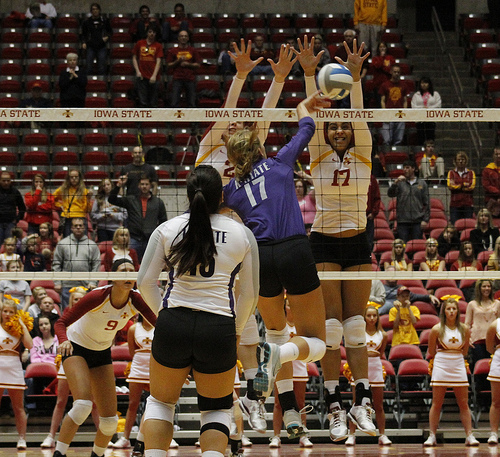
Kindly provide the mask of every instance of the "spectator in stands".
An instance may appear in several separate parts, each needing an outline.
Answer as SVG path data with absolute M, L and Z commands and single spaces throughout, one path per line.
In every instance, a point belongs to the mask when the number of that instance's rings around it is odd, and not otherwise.
M 234 75 L 236 74 L 236 68 L 234 60 L 228 52 L 235 52 L 236 39 L 229 39 L 227 47 L 228 48 L 222 49 L 218 57 L 219 73 L 223 75 L 223 76 Z
M 404 241 L 422 238 L 422 232 L 428 224 L 430 217 L 430 202 L 427 184 L 424 180 L 417 178 L 415 174 L 416 166 L 415 161 L 408 160 L 403 163 L 403 175 L 400 175 L 391 185 L 388 190 L 388 196 L 392 198 L 396 197 L 397 201 L 396 216 L 398 237 Z
M 313 223 L 316 212 L 314 187 L 310 188 L 313 184 L 312 177 L 308 174 L 301 170 L 296 172 L 299 177 L 300 178 L 295 180 L 295 189 L 297 198 L 302 214 L 304 224 L 306 228 L 306 232 L 309 233 Z
M 262 60 L 251 70 L 250 75 L 273 75 L 273 70 L 270 64 L 269 60 L 273 60 L 273 52 L 266 46 L 264 35 L 257 35 L 254 37 L 252 50 L 250 55 L 250 59 L 254 61 L 262 57 Z
M 15 280 L 4 279 L 0 281 L 0 302 L 2 302 L 9 298 L 14 299 L 18 301 L 18 308 L 27 311 L 29 307 L 32 294 L 31 290 L 27 281 L 21 279 Z M 13 273 L 22 271 L 22 265 L 21 260 L 17 259 L 15 260 L 9 260 L 7 263 L 7 267 L 5 271 Z
M 469 386 L 464 358 L 467 354 L 469 343 L 470 329 L 460 321 L 460 310 L 457 300 L 450 298 L 443 303 L 440 314 L 440 323 L 433 326 L 429 338 L 428 354 L 431 359 L 430 370 L 432 370 L 431 384 L 432 388 L 432 404 L 429 414 L 429 422 L 430 434 L 423 446 L 437 446 L 436 434 L 442 410 L 443 403 L 447 389 L 452 387 L 460 412 L 460 418 L 466 433 L 465 446 L 479 446 L 479 441 L 477 441 L 472 432 L 471 415 L 468 403 Z
M 180 31 L 186 31 L 190 35 L 193 31 L 193 27 L 191 22 L 185 13 L 185 9 L 183 3 L 177 3 L 174 7 L 174 17 L 167 17 L 163 23 L 162 32 L 163 42 L 172 42 L 176 40 Z
M 491 271 L 499 271 L 500 269 L 500 237 L 498 237 L 495 242 L 495 246 L 492 254 L 489 256 L 486 270 Z
M 24 271 L 28 271 L 35 272 L 45 271 L 45 258 L 42 254 L 37 252 L 37 246 L 36 235 L 32 235 L 27 238 L 26 245 L 26 249 L 22 257 L 23 269 Z
M 113 263 L 117 260 L 124 258 L 128 259 L 132 261 L 135 269 L 138 271 L 139 265 L 137 254 L 135 250 L 130 248 L 130 233 L 128 228 L 120 227 L 116 229 L 113 237 L 113 241 L 112 245 L 108 245 L 105 252 L 103 262 L 106 271 L 111 271 Z
M 84 219 L 79 217 L 73 217 L 70 222 L 72 234 L 59 241 L 54 252 L 54 258 L 52 267 L 54 272 L 95 272 L 99 271 L 100 263 L 100 252 L 96 243 L 89 239 L 86 234 Z M 97 281 L 93 280 L 58 280 L 54 282 L 54 290 L 61 294 L 61 312 L 67 307 L 69 302 L 69 290 L 73 287 L 82 286 L 92 290 L 97 286 Z
M 26 12 L 26 18 L 29 19 L 29 28 L 44 28 L 51 29 L 53 26 L 52 19 L 56 18 L 57 14 L 56 10 L 52 4 L 44 2 L 31 3 Z
M 370 185 L 368 191 L 368 197 L 366 213 L 367 223 L 366 227 L 366 231 L 368 242 L 370 247 L 370 251 L 373 251 L 374 233 L 375 228 L 374 221 L 379 212 L 380 212 L 381 198 L 380 190 L 378 182 L 376 178 L 372 173 L 370 176 Z
M 444 159 L 435 151 L 435 147 L 434 140 L 429 139 L 424 142 L 424 153 L 422 157 L 419 169 L 420 173 L 420 177 L 423 179 L 435 178 L 444 179 L 445 168 L 444 167 Z
M 151 235 L 158 225 L 167 220 L 165 205 L 161 199 L 153 195 L 151 191 L 152 185 L 151 179 L 146 175 L 142 175 L 139 183 L 140 195 L 119 196 L 120 188 L 124 186 L 128 179 L 126 175 L 122 175 L 118 180 L 117 185 L 111 192 L 109 196 L 109 202 L 127 209 L 128 213 L 128 227 L 130 231 L 131 241 L 131 246 L 136 252 L 140 261 L 141 261 L 148 242 Z
M 439 109 L 442 105 L 441 97 L 439 93 L 433 89 L 433 85 L 432 81 L 429 77 L 423 76 L 417 84 L 417 89 L 411 100 L 411 107 L 419 109 Z M 434 140 L 435 136 L 436 122 L 416 122 L 417 134 L 417 138 L 418 144 L 423 144 L 427 140 Z
M 57 244 L 58 240 L 57 236 L 54 232 L 53 227 L 51 223 L 42 223 L 39 228 L 40 232 L 40 236 L 37 239 L 37 252 L 41 253 L 45 259 L 47 272 L 51 270 L 53 252 Z
M 384 42 L 380 42 L 377 48 L 377 54 L 373 56 L 370 66 L 371 72 L 373 75 L 372 84 L 373 82 L 374 97 L 376 101 L 376 107 L 379 109 L 381 97 L 379 91 L 381 86 L 391 78 L 391 68 L 396 63 L 394 57 L 388 53 L 388 45 Z
M 366 328 L 365 332 L 368 355 L 369 370 L 368 375 L 373 397 L 373 407 L 375 411 L 377 424 L 380 435 L 377 443 L 382 446 L 388 446 L 392 444 L 390 440 L 385 434 L 385 427 L 386 423 L 383 398 L 384 400 L 385 372 L 381 359 L 385 357 L 385 351 L 387 344 L 387 334 L 383 329 L 380 320 L 380 316 L 375 306 L 367 306 L 364 315 L 364 319 L 366 323 Z M 346 446 L 355 446 L 355 430 L 356 426 L 350 421 L 349 435 L 345 443 Z
M 384 305 L 386 297 L 386 293 L 383 282 L 377 279 L 373 279 L 372 282 L 369 300 L 369 304 L 377 308 L 377 309 Z
M 473 193 L 476 183 L 476 177 L 475 172 L 467 167 L 469 159 L 467 155 L 464 151 L 460 151 L 455 155 L 454 162 L 455 168 L 448 171 L 447 179 L 447 186 L 451 193 L 450 204 L 450 220 L 453 225 L 458 219 L 465 218 L 473 218 L 474 202 Z
M 445 271 L 445 261 L 439 257 L 438 252 L 438 243 L 436 239 L 432 238 L 428 238 L 426 241 L 426 247 L 425 252 L 426 254 L 425 261 L 420 263 L 420 271 Z
M 37 286 L 32 289 L 32 295 L 34 302 L 33 304 L 29 306 L 28 311 L 30 315 L 34 318 L 36 318 L 40 313 L 40 305 L 43 298 L 47 296 L 47 293 L 45 288 L 40 286 Z
M 187 31 L 181 30 L 178 35 L 178 40 L 179 46 L 169 48 L 166 59 L 167 63 L 167 68 L 172 70 L 173 75 L 172 88 L 171 107 L 178 108 L 180 101 L 181 93 L 185 90 L 186 99 L 188 108 L 196 108 L 196 99 L 195 82 L 196 70 L 200 67 L 201 61 L 197 51 L 189 43 L 189 35 Z
M 88 74 L 104 75 L 106 71 L 107 53 L 108 55 L 107 44 L 112 34 L 112 29 L 109 20 L 101 15 L 101 6 L 97 3 L 92 3 L 90 7 L 90 16 L 82 23 L 82 48 L 86 53 L 87 70 Z M 93 72 L 94 60 L 97 64 L 97 68 L 95 73 Z
M 123 226 L 127 219 L 127 211 L 124 209 L 109 203 L 108 199 L 111 191 L 114 186 L 110 178 L 104 178 L 99 185 L 95 201 L 94 201 L 90 215 L 92 221 L 95 225 L 97 230 L 97 238 L 99 242 L 107 241 L 111 241 L 117 228 Z
M 450 266 L 450 271 L 483 271 L 483 266 L 477 259 L 475 255 L 472 243 L 468 241 L 461 242 L 458 259 Z M 467 302 L 470 301 L 474 293 L 473 287 L 462 287 L 461 289 Z
M 39 233 L 40 224 L 47 222 L 52 222 L 53 218 L 53 211 L 55 210 L 54 199 L 53 195 L 47 190 L 44 176 L 38 173 L 33 176 L 31 190 L 25 194 L 25 204 L 27 209 L 25 219 L 28 223 L 28 234 Z
M 328 50 L 324 45 L 323 38 L 321 34 L 315 34 L 314 37 L 314 45 L 313 49 L 314 51 L 314 55 L 319 55 L 320 51 L 324 51 L 317 65 L 316 70 L 317 74 L 321 68 L 327 64 L 332 62 L 330 54 Z
M 36 328 L 36 332 L 37 336 L 33 338 L 33 345 L 30 351 L 30 363 L 50 363 L 54 364 L 55 358 L 57 354 L 58 339 L 55 335 L 53 325 L 49 318 L 45 317 L 40 317 L 38 320 L 38 325 Z
M 54 191 L 54 200 L 56 208 L 61 212 L 61 217 L 59 227 L 60 234 L 64 237 L 69 236 L 72 231 L 71 220 L 76 217 L 84 219 L 85 229 L 86 234 L 88 230 L 88 223 L 87 219 L 92 207 L 92 191 L 86 188 L 81 171 L 75 168 L 70 168 L 67 174 L 63 185 Z
M 145 5 L 141 5 L 139 9 L 139 17 L 134 20 L 130 25 L 129 32 L 131 36 L 134 43 L 147 38 L 147 30 L 150 25 L 154 24 L 159 31 L 160 25 L 154 15 L 151 15 L 149 6 Z M 160 41 L 159 33 L 157 33 L 157 41 Z
M 9 237 L 13 228 L 15 227 L 18 221 L 24 218 L 26 209 L 24 201 L 22 196 L 18 189 L 13 186 L 11 174 L 7 171 L 2 171 L 0 175 L 0 244 L 3 244 L 5 238 Z
M 470 241 L 472 244 L 476 257 L 480 252 L 487 251 L 493 251 L 496 239 L 500 236 L 499 230 L 493 223 L 492 215 L 486 208 L 482 208 L 477 213 L 476 226 L 477 227 L 470 232 Z
M 489 358 L 489 354 L 487 350 L 485 341 L 488 327 L 493 322 L 500 317 L 500 301 L 494 299 L 493 290 L 493 284 L 492 280 L 486 279 L 481 279 L 476 281 L 474 292 L 474 299 L 468 303 L 466 311 L 465 324 L 471 329 L 470 340 L 470 350 L 469 352 L 471 364 L 471 373 L 477 361 L 484 358 Z
M 40 318 L 48 318 L 53 325 L 60 316 L 59 313 L 53 298 L 46 295 L 41 300 L 40 304 L 38 308 L 38 313 L 34 319 L 34 327 L 30 334 L 34 337 L 37 335 L 36 330 L 38 327 L 38 322 Z M 34 305 L 31 305 L 28 311 L 32 315 L 30 311 Z
M 78 55 L 74 53 L 67 53 L 66 60 L 68 67 L 60 73 L 59 77 L 60 97 L 60 107 L 77 108 L 85 107 L 87 76 L 86 71 L 78 66 Z
M 397 279 L 388 279 L 384 281 L 385 297 L 385 304 L 378 309 L 380 315 L 388 314 L 390 310 L 393 306 L 394 301 L 397 299 L 397 293 L 400 286 L 398 283 Z M 417 301 L 421 301 L 432 304 L 437 307 L 440 305 L 440 300 L 432 294 L 416 294 L 410 291 L 410 302 L 413 303 Z M 395 271 L 395 267 L 391 266 L 385 271 Z
M 394 267 L 396 271 L 413 271 L 413 266 L 412 262 L 406 262 L 407 257 L 405 251 L 406 246 L 405 242 L 401 239 L 394 239 L 392 247 L 391 257 L 390 261 L 386 261 L 383 266 L 385 271 L 387 271 L 387 268 L 390 266 Z
M 156 37 L 158 33 L 158 29 L 156 24 L 150 24 L 147 29 L 147 38 L 136 42 L 132 52 L 132 58 L 133 64 L 136 74 L 136 87 L 141 108 L 156 108 L 158 104 L 158 97 L 161 80 L 161 60 L 164 56 L 162 44 L 157 41 Z
M 4 239 L 3 247 L 4 251 L 0 255 L 0 269 L 3 271 L 7 271 L 7 265 L 9 261 L 13 260 L 20 261 L 21 259 L 19 254 L 15 252 L 16 250 L 16 238 L 12 237 Z
M 408 103 L 407 99 L 408 91 L 407 87 L 401 79 L 401 68 L 396 62 L 391 69 L 391 78 L 382 85 L 379 90 L 379 93 L 381 97 L 381 108 L 386 109 L 403 108 L 407 108 Z M 381 135 L 385 145 L 398 145 L 402 144 L 405 131 L 405 122 L 384 122 L 381 131 Z
M 157 195 L 158 180 L 155 168 L 151 165 L 145 162 L 144 152 L 142 146 L 135 146 L 132 152 L 133 161 L 121 170 L 121 175 L 126 175 L 127 177 L 126 196 L 135 195 L 140 195 L 139 183 L 143 175 L 149 177 L 152 183 L 152 191 L 153 195 Z
M 51 100 L 43 96 L 42 84 L 39 82 L 34 82 L 31 86 L 31 96 L 21 100 L 20 107 L 25 108 L 49 108 L 53 106 L 53 104 Z
M 395 346 L 399 344 L 420 344 L 418 335 L 414 326 L 420 318 L 420 312 L 417 306 L 411 305 L 410 296 L 410 290 L 405 286 L 399 286 L 397 294 L 397 300 L 394 301 L 393 306 L 389 312 L 389 321 L 393 323 L 393 333 L 392 346 Z
M 0 370 L 0 388 L 7 389 L 10 398 L 15 417 L 16 427 L 19 437 L 17 444 L 17 450 L 26 450 L 27 446 L 25 438 L 27 425 L 27 418 L 24 406 L 24 391 L 26 387 L 24 377 L 21 361 L 19 356 L 20 348 L 23 347 L 29 351 L 32 346 L 32 340 L 27 327 L 24 321 L 17 312 L 16 303 L 11 299 L 7 299 L 1 304 L 0 325 L 1 323 L 0 331 L 2 343 Z M 10 321 L 17 321 L 18 325 L 16 329 L 8 325 Z
M 383 29 L 386 27 L 387 21 L 387 0 L 367 1 L 359 0 L 355 0 L 354 5 L 354 12 L 353 23 L 355 28 L 359 34 L 359 43 L 365 42 L 366 50 L 374 54 L 376 49 L 377 43 L 380 41 Z
M 493 162 L 489 163 L 482 171 L 482 182 L 485 198 L 486 208 L 488 208 L 493 217 L 500 217 L 500 145 L 499 147 L 495 147 L 493 155 Z
M 438 245 L 438 252 L 440 257 L 445 258 L 447 253 L 453 250 L 459 250 L 460 246 L 460 238 L 453 224 L 448 224 L 444 229 L 437 239 Z

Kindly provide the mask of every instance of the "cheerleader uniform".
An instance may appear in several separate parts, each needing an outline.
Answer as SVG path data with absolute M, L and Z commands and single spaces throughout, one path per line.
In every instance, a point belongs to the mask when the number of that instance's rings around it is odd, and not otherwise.
M 494 382 L 500 382 L 500 349 L 499 351 L 500 345 L 500 319 L 497 319 L 496 322 L 495 345 L 495 351 L 491 362 L 489 374 L 487 380 Z
M 17 337 L 10 334 L 2 327 L 0 325 L 0 374 L 1 372 L 0 385 L 0 389 L 10 389 L 25 390 L 26 386 L 21 362 L 19 355 L 18 348 L 20 344 L 21 336 Z
M 143 324 L 138 322 L 135 329 L 134 338 L 135 343 L 138 348 L 134 354 L 129 374 L 126 380 L 129 383 L 140 383 L 149 384 L 149 367 L 151 351 L 151 346 L 154 335 L 154 327 L 149 330 L 144 329 Z
M 464 386 L 469 386 L 462 349 L 465 343 L 459 330 L 456 328 L 452 330 L 449 327 L 445 326 L 444 338 L 437 341 L 437 352 L 434 359 L 431 382 L 431 386 L 457 387 Z
M 384 387 L 383 366 L 380 357 L 380 351 L 383 340 L 383 332 L 379 330 L 373 335 L 371 335 L 366 332 L 366 343 L 368 354 L 368 378 L 371 387 Z M 377 354 L 377 356 L 372 356 L 372 354 Z

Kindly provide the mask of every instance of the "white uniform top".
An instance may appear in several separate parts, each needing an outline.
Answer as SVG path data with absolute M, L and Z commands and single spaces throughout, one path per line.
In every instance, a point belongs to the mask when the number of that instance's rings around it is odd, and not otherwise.
M 366 341 L 367 351 L 376 353 L 380 356 L 380 350 L 382 345 L 383 339 L 383 335 L 382 331 L 378 330 L 374 335 L 371 335 L 366 332 L 365 331 L 366 337 Z
M 21 337 L 17 337 L 10 334 L 0 325 L 0 353 L 8 353 L 12 354 L 13 353 L 17 354 L 17 349 L 20 343 Z
M 443 339 L 438 338 L 438 346 L 437 351 L 456 351 L 461 352 L 464 344 L 462 336 L 460 332 L 457 328 L 453 329 L 453 330 L 446 326 L 445 325 L 445 330 Z
M 250 315 L 254 311 L 258 295 L 259 276 L 258 271 L 258 248 L 254 237 L 249 229 L 223 215 L 215 214 L 210 216 L 217 253 L 208 269 L 201 271 L 199 267 L 194 275 L 186 274 L 176 278 L 174 270 L 170 270 L 169 281 L 163 299 L 163 307 L 185 307 L 227 316 L 236 317 L 236 332 L 240 335 Z M 162 299 L 157 284 L 159 274 L 167 267 L 166 258 L 175 239 L 189 221 L 189 214 L 186 213 L 161 224 L 151 235 L 138 275 L 138 285 L 144 299 L 156 309 Z M 234 284 L 237 273 L 240 279 L 239 296 L 236 304 L 234 295 Z
M 154 336 L 154 328 L 149 329 L 151 330 L 146 330 L 141 322 L 137 322 L 136 324 L 134 336 L 135 343 L 138 348 L 135 352 L 151 352 L 152 341 Z
M 201 141 L 196 161 L 196 166 L 203 164 L 212 166 L 218 171 L 222 178 L 224 185 L 228 184 L 230 179 L 234 177 L 234 167 L 228 160 L 226 147 L 221 137 L 222 134 L 226 129 L 232 118 L 225 118 L 225 120 L 216 122 L 211 126 Z M 234 76 L 233 81 L 229 90 L 224 108 L 235 108 L 245 81 Z M 284 83 L 278 83 L 273 79 L 272 84 L 267 93 L 263 104 L 263 108 L 275 108 L 279 99 Z M 259 122 L 257 125 L 259 132 L 258 136 L 261 144 L 264 144 L 268 131 L 269 123 Z
M 323 130 L 323 123 L 319 123 L 314 136 L 309 144 L 310 160 L 310 171 L 314 182 L 317 210 L 313 224 L 312 231 L 330 234 L 334 234 L 353 229 L 358 230 L 365 229 L 366 224 L 367 195 L 370 182 L 371 164 L 372 138 L 366 122 L 352 122 L 353 135 L 356 146 L 347 150 L 341 160 L 330 144 L 326 143 Z M 363 109 L 361 82 L 353 83 L 351 95 L 351 107 Z M 307 95 L 311 95 L 316 89 L 314 78 L 308 77 L 306 81 Z M 350 119 L 332 118 L 331 122 L 348 123 Z

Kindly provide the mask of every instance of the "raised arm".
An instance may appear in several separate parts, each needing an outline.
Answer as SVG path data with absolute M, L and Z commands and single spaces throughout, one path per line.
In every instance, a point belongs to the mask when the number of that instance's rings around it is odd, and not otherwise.
M 298 60 L 304 71 L 307 96 L 311 95 L 317 91 L 316 80 L 315 82 L 316 68 L 325 50 L 320 51 L 315 57 L 314 52 L 314 39 L 309 43 L 307 35 L 304 35 L 304 43 L 303 45 L 299 37 L 297 40 L 299 51 L 297 54 Z

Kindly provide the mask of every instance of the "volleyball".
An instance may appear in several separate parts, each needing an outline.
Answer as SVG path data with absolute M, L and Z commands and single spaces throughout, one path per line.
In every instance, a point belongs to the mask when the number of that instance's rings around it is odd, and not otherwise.
M 322 67 L 317 76 L 317 80 L 319 88 L 325 96 L 333 100 L 339 100 L 344 98 L 349 95 L 353 81 L 352 75 L 348 68 L 340 64 L 332 63 Z

